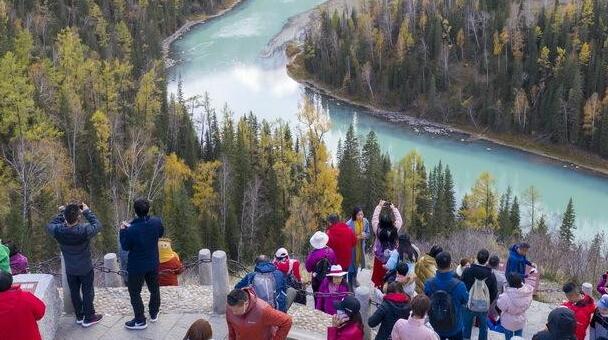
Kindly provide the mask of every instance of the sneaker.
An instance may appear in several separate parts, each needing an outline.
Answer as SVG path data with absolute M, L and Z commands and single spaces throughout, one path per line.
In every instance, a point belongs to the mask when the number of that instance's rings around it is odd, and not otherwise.
M 84 320 L 84 317 L 76 317 L 76 324 L 82 325 Z
M 159 313 L 155 314 L 157 315 L 152 315 L 151 313 L 150 317 L 150 321 L 154 323 L 158 321 Z
M 95 314 L 89 319 L 87 319 L 85 318 L 82 323 L 82 326 L 86 328 L 98 323 L 102 320 L 103 316 L 104 315 L 99 314 Z
M 125 325 L 126 328 L 132 330 L 142 330 L 146 328 L 147 328 L 147 324 L 145 320 L 141 321 L 138 321 L 134 319 L 133 320 L 126 322 Z

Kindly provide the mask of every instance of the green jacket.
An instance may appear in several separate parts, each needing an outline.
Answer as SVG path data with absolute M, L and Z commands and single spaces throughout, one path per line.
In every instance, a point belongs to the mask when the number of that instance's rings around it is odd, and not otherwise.
M 6 272 L 11 273 L 10 262 L 10 252 L 9 248 L 4 245 L 0 243 L 0 270 L 2 270 Z

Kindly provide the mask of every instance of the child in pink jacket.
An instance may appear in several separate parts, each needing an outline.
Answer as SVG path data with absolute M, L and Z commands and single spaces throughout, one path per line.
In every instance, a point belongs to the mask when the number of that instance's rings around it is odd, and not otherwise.
M 430 327 L 425 324 L 425 318 L 431 307 L 430 300 L 427 296 L 422 294 L 416 296 L 412 301 L 411 306 L 412 310 L 411 315 L 408 319 L 399 319 L 394 326 L 391 335 L 392 340 L 439 340 L 439 336 Z
M 505 330 L 505 339 L 508 340 L 515 336 L 522 336 L 526 320 L 525 314 L 532 302 L 534 288 L 527 284 L 522 284 L 522 277 L 517 273 L 507 273 L 507 278 L 508 286 L 499 297 L 497 301 L 497 306 L 502 312 L 500 320 Z

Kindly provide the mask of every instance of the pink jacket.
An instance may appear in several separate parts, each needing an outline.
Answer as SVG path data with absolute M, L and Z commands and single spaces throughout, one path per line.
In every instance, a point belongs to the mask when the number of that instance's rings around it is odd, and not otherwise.
M 392 331 L 391 336 L 392 340 L 438 340 L 439 336 L 430 328 L 425 325 L 425 319 L 417 319 L 412 316 L 408 319 L 399 319 L 395 324 Z
M 378 205 L 375 209 L 372 216 L 372 220 L 371 222 L 374 235 L 378 236 L 377 235 L 377 231 L 379 226 L 379 218 L 383 207 L 382 205 Z M 396 208 L 392 208 L 392 211 L 395 219 L 394 224 L 398 231 L 400 230 L 403 224 L 403 221 L 400 213 L 398 209 L 395 207 Z
M 353 322 L 347 322 L 345 325 L 339 328 L 335 327 L 328 327 L 327 340 L 362 340 L 364 336 L 363 325 Z
M 528 284 L 524 284 L 524 287 L 518 288 L 506 287 L 504 292 L 499 297 L 497 301 L 497 307 L 502 310 L 501 319 L 502 324 L 505 329 L 512 331 L 522 330 L 524 328 L 526 320 L 525 313 L 530 306 L 531 305 L 534 288 Z
M 374 252 L 381 248 L 380 242 L 378 238 L 378 232 L 380 216 L 383 206 L 379 204 L 375 209 L 373 213 L 371 222 L 372 226 L 373 233 L 375 237 L 375 241 L 373 246 Z M 395 207 L 391 208 L 395 219 L 394 224 L 398 233 L 403 225 L 403 221 L 400 213 L 398 209 Z

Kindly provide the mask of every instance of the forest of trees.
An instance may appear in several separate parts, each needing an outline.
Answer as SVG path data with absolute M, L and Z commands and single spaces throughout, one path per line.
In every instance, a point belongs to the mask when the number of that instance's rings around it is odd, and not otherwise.
M 440 163 L 427 171 L 421 155 L 413 151 L 394 164 L 382 153 L 374 132 L 364 137 L 356 136 L 352 126 L 340 147 L 335 165 L 323 139 L 329 128 L 329 119 L 317 101 L 303 99 L 298 115 L 302 128 L 294 129 L 284 123 L 260 121 L 252 114 L 236 118 L 227 105 L 217 112 L 207 94 L 184 99 L 180 85 L 176 96 L 166 94 L 165 70 L 160 60 L 160 40 L 178 26 L 182 18 L 194 11 L 214 10 L 215 2 L 183 1 L 12 1 L 0 0 L 0 239 L 15 241 L 33 262 L 58 254 L 54 241 L 45 234 L 44 226 L 63 203 L 85 201 L 98 215 L 105 227 L 94 242 L 97 254 L 117 250 L 117 228 L 120 221 L 130 219 L 132 201 L 139 196 L 151 199 L 153 214 L 161 215 L 176 250 L 188 259 L 201 248 L 226 249 L 232 258 L 248 261 L 261 252 L 270 253 L 283 244 L 296 254 L 305 252 L 310 234 L 322 226 L 326 215 L 338 212 L 347 217 L 355 204 L 363 207 L 368 216 L 379 199 L 390 199 L 402 209 L 408 230 L 421 239 L 462 229 L 493 230 L 505 241 L 530 229 L 546 235 L 550 229 L 539 209 L 541 196 L 531 187 L 519 199 L 509 190 L 500 197 L 491 174 L 483 173 L 466 197 L 457 205 L 451 167 Z M 574 246 L 575 211 L 570 201 L 558 234 L 562 241 Z M 520 204 L 531 214 L 520 219 Z
M 162 198 L 163 166 L 166 154 L 174 151 L 193 165 L 198 151 L 196 133 L 183 105 L 175 99 L 167 99 L 165 76 L 161 53 L 161 40 L 177 29 L 188 16 L 215 12 L 231 0 L 182 0 L 178 1 L 144 0 L 0 0 L 0 239 L 14 239 L 34 260 L 55 252 L 54 244 L 43 234 L 43 226 L 60 205 L 69 200 L 86 200 L 98 213 L 107 227 L 96 240 L 100 249 L 115 249 L 117 236 L 112 225 L 130 216 L 128 207 L 135 196 L 142 195 L 151 198 Z
M 310 30 L 305 40 L 301 59 L 308 76 L 343 95 L 373 104 L 448 123 L 463 124 L 480 133 L 488 129 L 500 133 L 525 134 L 540 142 L 579 147 L 608 158 L 608 2 L 600 0 L 537 1 L 523 0 L 490 1 L 484 0 L 390 0 L 386 1 L 362 0 L 360 8 L 349 13 L 322 13 L 320 28 Z

